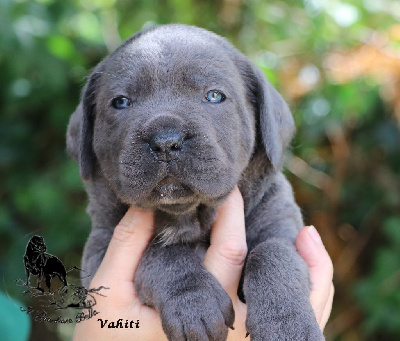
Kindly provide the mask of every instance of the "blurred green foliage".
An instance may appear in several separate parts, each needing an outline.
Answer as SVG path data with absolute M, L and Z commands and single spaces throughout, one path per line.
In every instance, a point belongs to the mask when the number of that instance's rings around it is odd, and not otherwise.
M 89 231 L 90 221 L 85 212 L 86 198 L 80 179 L 77 165 L 66 156 L 64 137 L 69 116 L 78 103 L 80 90 L 90 69 L 110 51 L 135 32 L 150 25 L 177 22 L 204 27 L 226 37 L 255 62 L 290 103 L 299 130 L 287 159 L 287 174 L 294 186 L 297 199 L 303 210 L 306 222 L 316 224 L 335 263 L 336 297 L 331 321 L 326 330 L 329 340 L 397 340 L 400 336 L 400 153 L 399 148 L 400 90 L 400 3 L 395 0 L 347 0 L 264 1 L 260 0 L 211 1 L 185 0 L 78 0 L 66 1 L 44 0 L 1 0 L 0 5 L 0 236 L 0 271 L 3 290 L 22 299 L 14 279 L 24 277 L 22 259 L 26 243 L 33 234 L 44 235 L 50 253 L 57 254 L 69 267 L 80 263 L 81 250 Z M 56 334 L 56 326 L 33 325 L 32 338 L 68 339 L 71 331 L 63 329 Z
M 399 267 L 400 261 L 400 215 L 385 220 L 383 227 L 383 234 L 385 238 L 385 244 L 378 249 L 372 262 L 372 270 L 367 278 L 363 279 L 357 286 L 356 295 L 361 305 L 365 310 L 370 312 L 368 318 L 364 323 L 364 327 L 367 334 L 378 330 L 384 326 L 386 330 L 390 332 L 394 335 L 399 335 L 400 328 L 399 323 L 400 292 L 399 287 L 400 271 Z

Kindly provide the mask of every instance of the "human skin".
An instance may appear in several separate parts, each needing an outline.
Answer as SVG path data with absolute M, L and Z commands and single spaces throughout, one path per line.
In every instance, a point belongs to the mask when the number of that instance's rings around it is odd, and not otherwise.
M 92 339 L 101 340 L 129 340 L 133 338 L 139 340 L 167 340 L 162 328 L 161 320 L 155 309 L 144 305 L 139 301 L 133 285 L 135 273 L 142 254 L 153 235 L 153 213 L 131 207 L 116 227 L 114 233 L 103 260 L 89 287 L 108 287 L 105 297 L 100 296 L 96 297 L 97 303 L 95 308 L 99 314 L 76 325 L 74 336 L 75 341 Z M 229 329 L 227 341 L 245 340 L 246 332 L 245 324 L 247 305 L 240 301 L 237 295 L 237 290 L 247 250 L 243 209 L 243 200 L 238 189 L 236 187 L 219 211 L 211 233 L 211 243 L 204 259 L 204 267 L 215 276 L 232 300 L 235 312 L 234 330 Z M 310 272 L 311 284 L 310 300 L 318 325 L 323 330 L 328 320 L 331 311 L 334 289 L 332 282 L 333 270 L 332 263 L 315 228 L 311 226 L 302 228 L 297 237 L 296 242 L 297 250 L 308 266 Z M 139 328 L 107 328 L 107 325 L 102 328 L 99 318 L 110 322 L 122 319 L 124 325 L 126 320 L 139 320 Z

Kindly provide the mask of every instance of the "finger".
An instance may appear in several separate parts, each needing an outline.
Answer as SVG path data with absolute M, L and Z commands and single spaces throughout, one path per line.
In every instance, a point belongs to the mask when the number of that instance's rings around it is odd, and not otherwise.
M 218 216 L 212 229 L 211 236 L 210 246 L 205 256 L 204 263 L 205 267 L 214 275 L 225 290 L 232 299 L 237 296 L 237 290 L 245 258 L 247 254 L 247 250 L 245 229 L 243 200 L 237 186 L 230 195 L 227 200 L 218 212 Z
M 122 281 L 132 281 L 141 257 L 153 234 L 153 216 L 152 212 L 145 211 L 134 207 L 130 207 L 123 218 L 115 228 L 109 245 L 102 262 L 95 276 L 100 283 L 101 281 L 99 278 L 107 279 L 108 284 L 111 281 L 118 283 Z
M 310 226 L 311 227 L 304 227 L 299 233 L 296 240 L 296 246 L 299 253 L 306 262 L 309 268 L 310 276 L 312 284 L 310 295 L 310 301 L 317 319 L 317 321 L 321 321 L 329 297 L 333 275 L 333 268 L 331 260 L 326 250 L 318 233 L 314 227 Z
M 322 331 L 324 329 L 327 323 L 331 313 L 333 301 L 334 293 L 335 292 L 333 283 L 331 283 L 331 286 L 328 300 L 325 306 L 324 312 L 323 312 L 321 320 L 319 324 Z

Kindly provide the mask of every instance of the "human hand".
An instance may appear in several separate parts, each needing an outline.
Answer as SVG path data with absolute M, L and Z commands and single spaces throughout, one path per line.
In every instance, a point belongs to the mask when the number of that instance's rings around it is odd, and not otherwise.
M 332 262 L 325 248 L 319 235 L 314 226 L 309 226 L 301 229 L 296 239 L 296 246 L 300 255 L 306 262 L 309 268 L 311 283 L 310 301 L 320 328 L 323 331 L 328 320 L 331 312 L 334 293 L 333 278 L 333 267 Z
M 167 340 L 162 328 L 161 320 L 155 309 L 142 305 L 138 298 L 134 289 L 134 276 L 142 255 L 153 234 L 153 213 L 136 208 L 131 206 L 125 215 L 116 227 L 102 262 L 89 286 L 91 288 L 96 288 L 102 286 L 109 288 L 102 292 L 106 297 L 96 296 L 96 304 L 93 308 L 100 313 L 91 318 L 76 324 L 73 341 L 96 340 L 130 340 L 134 339 L 141 340 Z M 133 328 L 109 328 L 108 323 L 113 322 L 115 326 L 119 319 L 124 327 L 126 320 L 130 326 L 130 321 L 139 322 L 138 329 L 133 322 Z M 102 328 L 100 325 L 107 321 Z
M 133 282 L 135 272 L 141 257 L 153 233 L 153 217 L 152 213 L 131 207 L 116 228 L 109 246 L 102 263 L 92 281 L 90 287 L 104 286 L 109 288 L 106 293 L 107 297 L 98 297 L 96 308 L 100 313 L 92 318 L 76 325 L 74 336 L 74 340 L 85 340 L 90 339 L 105 340 L 114 339 L 167 340 L 163 332 L 160 318 L 155 309 L 142 305 L 135 292 Z M 238 189 L 235 189 L 226 202 L 221 208 L 211 233 L 211 244 L 205 256 L 204 265 L 218 280 L 231 298 L 235 309 L 235 330 L 229 330 L 228 341 L 243 340 L 246 333 L 245 323 L 246 311 L 246 305 L 237 298 L 237 289 L 247 250 L 245 234 L 243 207 L 243 200 Z M 304 232 L 304 228 L 299 234 L 297 245 L 300 253 L 310 267 L 311 279 L 314 284 L 311 294 L 311 300 L 317 318 L 322 330 L 329 315 L 332 302 L 333 291 L 327 290 L 327 284 L 331 283 L 332 277 L 318 281 L 322 275 L 329 277 L 327 273 L 321 272 L 322 267 L 326 270 L 326 263 L 318 262 L 325 249 L 313 244 L 307 245 L 312 242 Z M 139 320 L 140 328 L 125 329 L 101 327 L 98 317 L 109 322 L 121 320 L 124 326 L 125 321 Z M 326 297 L 326 292 L 331 292 L 330 296 Z

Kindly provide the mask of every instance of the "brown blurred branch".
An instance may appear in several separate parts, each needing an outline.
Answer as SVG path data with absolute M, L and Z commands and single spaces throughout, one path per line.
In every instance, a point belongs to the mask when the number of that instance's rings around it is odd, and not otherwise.
M 328 323 L 325 329 L 324 333 L 329 340 L 333 340 L 337 337 L 344 334 L 346 330 L 350 329 L 356 325 L 361 321 L 362 315 L 358 307 L 354 305 L 350 306 L 350 307 L 343 309 L 341 313 Z M 360 340 L 356 338 L 352 340 Z
M 121 43 L 121 38 L 118 31 L 117 14 L 115 9 L 111 8 L 110 9 L 104 10 L 101 15 L 101 25 L 103 38 L 109 52 L 114 51 Z
M 289 171 L 298 177 L 305 182 L 319 189 L 324 190 L 332 186 L 332 178 L 325 173 L 315 169 L 310 166 L 302 159 L 290 153 L 288 153 L 286 161 L 285 160 L 285 165 Z
M 223 0 L 221 8 L 219 14 L 219 19 L 222 24 L 223 25 L 227 27 L 232 27 L 233 26 L 238 22 L 239 10 L 242 3 L 242 0 Z
M 348 131 L 344 132 L 347 127 L 337 126 L 330 126 L 326 131 L 326 135 L 330 143 L 332 152 L 333 160 L 332 159 L 333 169 L 332 176 L 333 180 L 330 184 L 331 186 L 327 189 L 326 193 L 328 196 L 332 205 L 336 211 L 338 208 L 339 201 L 342 184 L 347 172 L 350 153 L 350 148 L 348 144 L 346 135 L 349 133 Z

